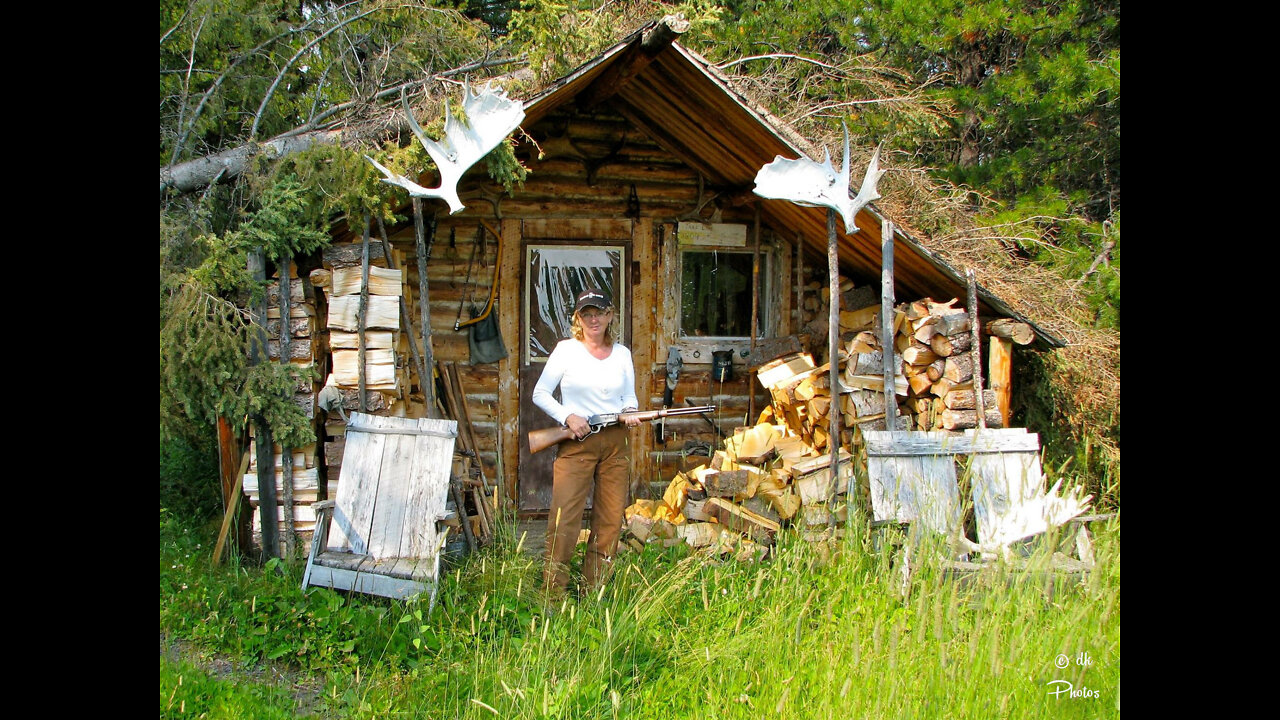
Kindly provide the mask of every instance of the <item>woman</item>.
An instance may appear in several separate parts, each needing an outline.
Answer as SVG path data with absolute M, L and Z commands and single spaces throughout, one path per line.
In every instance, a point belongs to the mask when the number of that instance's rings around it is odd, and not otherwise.
M 561 341 L 550 355 L 532 396 L 534 404 L 572 431 L 578 440 L 560 443 L 554 465 L 552 500 L 548 518 L 546 584 L 550 594 L 562 594 L 568 585 L 568 566 L 575 550 L 588 490 L 595 487 L 590 538 L 583 566 L 584 581 L 589 588 L 601 583 L 618 543 L 629 486 L 628 473 L 629 457 L 628 428 L 640 424 L 635 417 L 592 434 L 586 418 L 598 414 L 637 410 L 634 369 L 630 351 L 617 341 L 617 321 L 611 299 L 601 290 L 589 288 L 578 294 L 571 329 L 572 337 Z M 562 399 L 559 403 L 552 395 L 558 385 Z

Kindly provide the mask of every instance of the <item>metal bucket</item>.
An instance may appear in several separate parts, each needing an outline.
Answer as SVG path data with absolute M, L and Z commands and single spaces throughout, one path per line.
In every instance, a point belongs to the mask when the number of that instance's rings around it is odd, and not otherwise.
M 733 350 L 719 350 L 712 353 L 713 358 L 712 365 L 712 378 L 719 382 L 729 381 L 733 379 L 732 360 L 733 354 Z

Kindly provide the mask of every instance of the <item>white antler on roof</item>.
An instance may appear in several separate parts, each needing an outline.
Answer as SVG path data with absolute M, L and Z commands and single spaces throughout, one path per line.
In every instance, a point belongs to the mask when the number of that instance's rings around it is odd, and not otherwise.
M 473 95 L 468 82 L 464 86 L 463 108 L 466 116 L 465 123 L 450 113 L 446 99 L 445 137 L 438 143 L 429 139 L 417 122 L 402 94 L 402 100 L 411 128 L 437 166 L 440 176 L 440 188 L 426 188 L 403 176 L 395 174 L 371 158 L 365 157 L 385 175 L 384 182 L 402 187 L 415 197 L 439 198 L 445 200 L 452 215 L 466 208 L 457 196 L 457 183 L 468 169 L 487 154 L 515 130 L 525 118 L 522 102 L 507 98 L 503 89 L 495 91 L 488 85 L 480 92 Z
M 856 232 L 855 215 L 867 204 L 880 197 L 875 186 L 885 171 L 878 169 L 879 146 L 870 161 L 861 187 L 856 197 L 849 198 L 850 166 L 850 149 L 847 125 L 842 124 L 844 135 L 844 153 L 842 167 L 838 174 L 832 165 L 829 153 L 824 146 L 824 161 L 819 163 L 806 159 L 787 159 L 779 156 L 761 168 L 755 179 L 756 186 L 754 192 L 761 197 L 788 200 L 800 205 L 830 207 L 842 216 L 846 233 Z

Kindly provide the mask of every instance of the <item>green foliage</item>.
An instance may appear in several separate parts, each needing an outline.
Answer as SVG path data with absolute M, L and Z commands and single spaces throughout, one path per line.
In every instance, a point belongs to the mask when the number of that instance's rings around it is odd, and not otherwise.
M 216 441 L 212 426 L 201 426 L 193 429 L 191 436 L 161 438 L 160 445 L 159 497 L 161 507 L 169 509 L 181 517 L 203 520 L 218 516 L 221 510 Z
M 1098 370 L 1061 353 L 1019 353 L 1020 374 L 1014 378 L 1014 405 L 1021 409 L 1022 417 L 1015 417 L 1019 425 L 1035 428 L 1041 436 L 1046 466 L 1079 477 L 1081 483 L 1094 497 L 1095 506 L 1105 510 L 1119 509 L 1120 503 L 1120 402 L 1088 402 L 1090 392 L 1098 392 L 1093 376 Z
M 203 249 L 201 263 L 187 272 L 175 272 L 162 287 L 160 341 L 160 415 L 162 439 L 179 435 L 192 438 L 224 416 L 236 422 L 250 414 L 262 414 L 278 442 L 301 446 L 314 440 L 314 432 L 302 409 L 292 402 L 293 389 L 303 378 L 302 371 L 290 364 L 264 362 L 251 367 L 248 362 L 254 347 L 265 360 L 266 348 L 259 345 L 264 329 L 254 324 L 246 309 L 229 298 L 261 298 L 266 287 L 258 285 L 246 270 L 249 251 L 261 247 L 268 258 L 311 253 L 329 240 L 327 234 L 305 220 L 308 206 L 305 193 L 294 175 L 284 175 L 260 194 L 255 210 L 247 213 L 239 227 L 221 234 L 202 234 L 195 243 Z
M 301 126 L 320 123 L 347 103 L 396 84 L 455 67 L 483 53 L 486 36 L 485 29 L 445 3 L 387 0 L 353 3 L 326 4 L 249 0 L 163 0 L 160 5 L 160 165 L 224 149 L 252 137 L 269 138 Z
M 1119 521 L 1095 537 L 1097 568 L 1084 583 L 1042 572 L 1016 573 L 998 568 L 972 582 L 957 582 L 933 559 L 936 548 L 922 544 L 913 551 L 911 581 L 903 590 L 899 548 L 890 532 L 875 540 L 866 526 L 854 522 L 843 539 L 811 543 L 784 532 L 773 558 L 760 563 L 724 562 L 679 547 L 620 554 L 608 587 L 544 607 L 538 558 L 522 553 L 509 535 L 443 575 L 436 606 L 318 590 L 299 591 L 297 570 L 210 568 L 200 560 L 200 542 L 162 511 L 161 634 L 252 667 L 265 662 L 322 682 L 327 716 L 371 718 L 399 715 L 469 718 L 690 717 L 1118 717 L 1120 634 Z M 1101 693 L 1089 702 L 1048 696 L 1047 682 L 1060 678 Z M 1060 669 L 1055 660 L 1086 652 L 1093 664 Z M 1059 538 L 1051 538 L 1030 559 L 1034 571 Z
M 687 0 L 683 2 L 660 2 L 656 0 L 635 0 L 601 3 L 594 0 L 525 0 L 510 14 L 510 39 L 524 48 L 538 84 L 546 83 L 558 78 L 619 40 L 621 36 L 646 22 L 670 13 L 683 13 L 691 23 L 691 32 L 700 32 L 712 26 L 719 19 L 721 10 L 717 4 L 708 0 Z
M 210 720 L 241 720 L 246 717 L 262 720 L 292 720 L 297 717 L 294 711 L 294 702 L 286 688 L 243 683 L 231 678 L 220 677 L 186 661 L 172 661 L 162 656 L 160 660 L 160 718 L 206 718 Z

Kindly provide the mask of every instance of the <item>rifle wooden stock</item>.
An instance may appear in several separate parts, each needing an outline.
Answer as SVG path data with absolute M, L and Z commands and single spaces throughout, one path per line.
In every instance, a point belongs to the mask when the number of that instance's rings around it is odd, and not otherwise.
M 635 418 L 645 422 L 664 417 L 694 414 L 714 410 L 716 406 L 699 406 L 647 411 L 637 411 L 600 416 L 593 416 L 587 420 L 595 432 L 605 427 L 616 424 L 630 418 Z M 553 445 L 575 438 L 574 432 L 566 426 L 555 426 L 548 428 L 530 431 L 528 437 L 530 453 L 535 454 Z
M 528 437 L 530 453 L 535 454 L 566 440 L 574 438 L 574 433 L 566 426 L 554 426 L 549 428 L 530 431 Z

